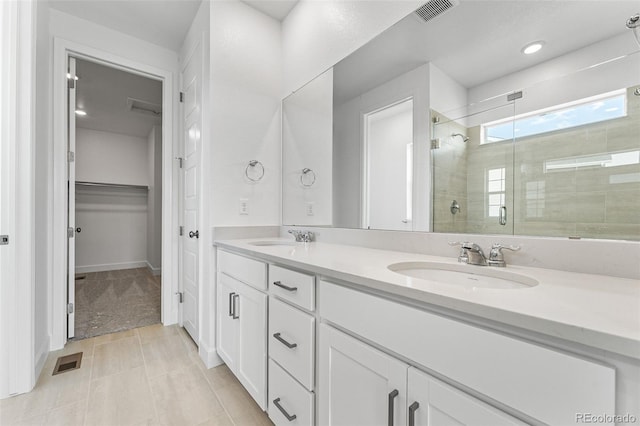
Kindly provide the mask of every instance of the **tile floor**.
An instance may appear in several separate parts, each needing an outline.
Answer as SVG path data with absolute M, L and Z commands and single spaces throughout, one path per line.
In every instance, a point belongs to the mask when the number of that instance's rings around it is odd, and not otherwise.
M 0 426 L 25 425 L 105 425 L 109 426 L 134 425 L 272 425 L 266 414 L 261 410 L 225 365 L 207 370 L 198 355 L 196 346 L 183 329 L 176 326 L 153 325 L 69 343 L 63 350 L 51 353 L 33 392 L 0 401 Z M 54 376 L 51 373 L 59 356 L 83 351 L 81 368 Z

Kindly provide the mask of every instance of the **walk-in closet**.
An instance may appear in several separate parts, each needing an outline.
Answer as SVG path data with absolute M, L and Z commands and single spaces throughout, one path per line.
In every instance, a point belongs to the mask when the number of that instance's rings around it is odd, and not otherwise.
M 75 124 L 70 120 L 70 138 L 75 137 L 75 154 L 68 167 L 75 169 L 75 180 L 70 178 L 70 184 L 75 186 L 74 197 L 70 196 L 69 215 L 72 235 L 69 254 L 75 262 L 74 276 L 75 306 L 69 308 L 74 310 L 73 338 L 81 339 L 157 323 L 161 320 L 161 285 L 162 115 L 162 82 L 123 70 L 75 57 L 75 72 L 69 73 L 70 87 L 75 88 Z

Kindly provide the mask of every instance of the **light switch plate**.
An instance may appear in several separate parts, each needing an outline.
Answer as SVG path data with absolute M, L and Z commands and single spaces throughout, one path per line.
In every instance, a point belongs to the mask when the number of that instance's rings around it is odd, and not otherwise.
M 314 202 L 307 202 L 306 204 L 306 208 L 307 216 L 314 216 Z
M 239 214 L 242 215 L 248 215 L 249 213 L 248 206 L 249 200 L 245 198 L 242 198 L 238 201 L 240 201 L 239 206 Z

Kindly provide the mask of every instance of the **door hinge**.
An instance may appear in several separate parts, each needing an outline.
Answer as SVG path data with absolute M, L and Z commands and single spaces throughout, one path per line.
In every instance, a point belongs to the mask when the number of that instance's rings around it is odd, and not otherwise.
M 182 157 L 176 157 L 176 160 L 178 160 L 180 170 L 181 168 L 182 170 L 184 162 L 184 158 Z
M 74 89 L 75 87 L 75 78 L 68 78 L 68 88 L 70 89 Z
M 67 232 L 67 237 L 70 238 L 74 238 L 75 230 L 73 227 L 68 227 Z
M 179 236 L 183 236 L 184 234 L 184 226 L 179 226 Z
M 184 102 L 184 92 L 179 92 L 179 102 L 182 102 L 180 103 Z
M 431 139 L 431 148 L 432 150 L 439 149 L 440 147 L 441 142 L 440 138 L 433 138 L 435 139 Z
M 7 235 L 0 235 L 0 245 L 8 245 L 9 243 L 9 236 Z
M 67 306 L 67 314 L 73 314 L 74 312 L 74 304 L 72 303 L 68 303 Z
M 178 297 L 179 303 L 183 303 L 184 299 L 184 293 L 182 292 L 178 292 L 175 294 L 179 296 Z
M 70 151 L 68 153 L 67 159 L 69 163 L 74 162 L 75 160 L 75 153 Z
M 522 91 L 518 91 L 508 95 L 507 97 L 507 101 L 515 101 L 513 100 L 519 99 L 523 97 L 523 93 Z

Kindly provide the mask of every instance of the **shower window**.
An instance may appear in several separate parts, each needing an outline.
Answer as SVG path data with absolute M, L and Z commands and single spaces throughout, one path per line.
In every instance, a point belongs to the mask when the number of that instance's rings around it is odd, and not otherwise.
M 484 144 L 509 140 L 536 135 L 618 118 L 626 116 L 626 93 L 623 89 L 584 99 L 521 115 L 511 118 L 487 123 L 482 125 L 482 134 L 481 143 Z
M 505 205 L 506 172 L 505 168 L 488 169 L 486 174 L 487 180 L 487 217 L 499 217 L 500 208 Z

